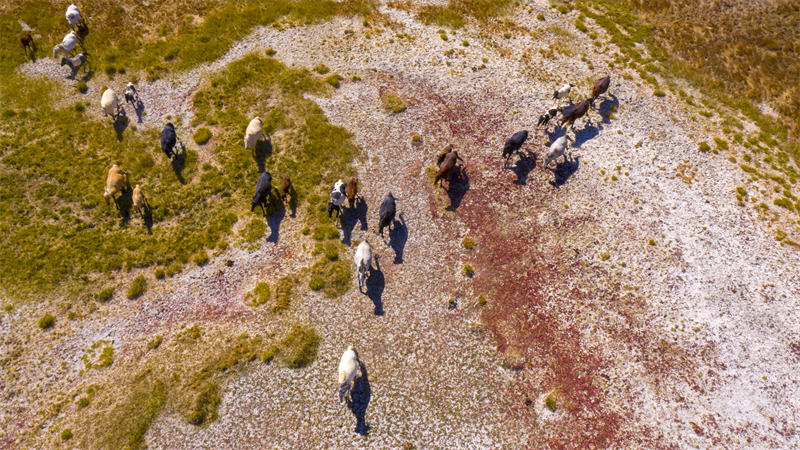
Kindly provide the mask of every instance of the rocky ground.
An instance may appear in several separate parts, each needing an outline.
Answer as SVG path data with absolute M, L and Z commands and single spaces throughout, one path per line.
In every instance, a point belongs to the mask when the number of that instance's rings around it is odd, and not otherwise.
M 736 205 L 735 187 L 746 182 L 744 174 L 721 155 L 697 152 L 697 140 L 709 138 L 709 124 L 687 118 L 691 111 L 674 96 L 655 97 L 634 71 L 607 67 L 611 44 L 600 50 L 541 1 L 527 13 L 513 18 L 520 29 L 509 39 L 493 37 L 473 25 L 449 34 L 447 42 L 408 12 L 382 5 L 383 22 L 364 29 L 360 18 L 339 19 L 319 25 L 256 29 L 217 63 L 151 84 L 139 83 L 147 113 L 139 126 L 159 126 L 167 115 L 191 118 L 191 96 L 209 73 L 250 52 L 272 48 L 286 65 L 308 67 L 323 63 L 346 80 L 331 96 L 314 98 L 332 122 L 349 130 L 367 155 L 358 164 L 369 227 L 365 229 L 346 213 L 344 239 L 367 239 L 376 250 L 380 270 L 372 273 L 367 296 L 354 289 L 336 300 L 305 291 L 288 314 L 314 324 L 323 338 L 314 364 L 302 370 L 252 363 L 226 387 L 217 421 L 198 429 L 175 414 L 161 414 L 145 437 L 149 447 L 398 447 L 408 443 L 421 447 L 615 446 L 790 447 L 800 445 L 797 424 L 800 396 L 797 376 L 800 289 L 797 250 L 777 243 L 769 227 L 754 211 Z M 44 416 L 42 392 L 60 391 L 79 377 L 80 356 L 97 339 L 111 339 L 119 362 L 132 359 L 143 339 L 157 332 L 170 336 L 190 323 L 226 324 L 246 330 L 270 324 L 242 302 L 242 296 L 264 277 L 281 274 L 305 262 L 299 227 L 286 217 L 278 243 L 265 242 L 256 250 L 234 248 L 161 284 L 136 301 L 113 301 L 100 314 L 69 324 L 28 358 L 18 386 L 2 386 L 0 422 L 10 425 L 0 437 L 0 446 L 10 447 Z M 567 134 L 575 138 L 566 162 L 542 169 L 545 144 L 564 132 L 534 128 L 538 116 L 552 105 L 552 87 L 569 76 L 580 82 L 576 99 L 588 94 L 586 80 L 612 75 L 610 94 Z M 336 369 L 342 350 L 353 344 L 368 371 L 354 394 L 358 405 L 351 410 L 335 401 Z M 433 186 L 426 170 L 446 143 L 453 143 L 466 163 L 448 191 Z M 398 197 L 399 225 L 383 241 L 376 233 L 378 204 L 388 190 Z M 500 154 L 503 141 L 522 128 L 532 131 L 522 157 L 513 156 L 510 169 L 503 169 Z M 548 58 L 538 54 L 559 38 L 546 30 L 555 23 L 571 34 L 570 50 Z M 409 108 L 400 114 L 386 114 L 379 97 L 388 91 L 401 95 Z M 23 66 L 30 75 L 63 76 L 50 59 Z M 35 370 L 36 365 L 58 365 L 67 361 L 66 376 Z M 543 405 L 548 393 L 558 400 L 555 413 Z M 477 248 L 468 252 L 460 242 L 469 235 Z M 465 263 L 476 268 L 472 279 L 462 274 Z M 0 330 L 4 342 L 20 330 Z M 593 68 L 577 58 L 587 54 Z

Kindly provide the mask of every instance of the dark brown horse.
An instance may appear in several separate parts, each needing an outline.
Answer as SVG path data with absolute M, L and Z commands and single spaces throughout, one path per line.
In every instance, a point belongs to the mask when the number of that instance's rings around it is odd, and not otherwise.
M 350 209 L 354 208 L 356 198 L 358 194 L 358 178 L 352 177 L 347 183 L 345 189 L 346 194 L 348 201 L 349 207 Z
M 463 161 L 453 149 L 453 145 L 449 144 L 440 155 L 437 161 L 438 169 L 435 179 L 434 184 L 439 183 L 440 187 L 442 181 L 446 179 L 449 180 L 452 171 L 455 166 L 457 161 Z
M 290 203 L 294 198 L 292 193 L 293 191 L 293 187 L 289 176 L 284 174 L 279 190 L 280 197 L 282 202 L 286 202 L 287 197 L 290 197 Z
M 610 76 L 605 76 L 607 77 L 602 78 L 594 83 L 593 87 L 592 92 L 591 102 L 593 103 L 600 95 L 604 94 L 608 90 L 610 83 Z
M 35 46 L 31 32 L 28 30 L 23 32 L 20 41 L 23 48 L 25 52 L 26 56 L 28 56 L 30 50 L 31 56 L 35 50 Z
M 590 104 L 588 99 L 566 108 L 562 112 L 562 117 L 560 122 L 559 127 L 563 127 L 564 125 L 568 123 L 573 126 L 575 121 L 580 118 L 584 116 L 587 112 L 589 108 Z

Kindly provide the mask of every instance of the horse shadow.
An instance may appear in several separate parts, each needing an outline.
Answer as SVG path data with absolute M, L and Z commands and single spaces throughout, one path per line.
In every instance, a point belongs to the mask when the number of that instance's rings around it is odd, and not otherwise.
M 253 157 L 256 162 L 258 169 L 259 173 L 265 172 L 265 164 L 266 158 L 272 154 L 273 150 L 271 140 L 266 139 L 257 141 L 254 148 L 252 153 Z
M 125 130 L 128 126 L 130 121 L 128 117 L 124 107 L 121 107 L 119 112 L 114 118 L 113 127 L 118 141 L 123 141 L 123 134 Z
M 469 177 L 465 169 L 459 166 L 456 166 L 449 178 L 446 192 L 450 201 L 450 205 L 446 209 L 449 211 L 455 211 L 459 206 L 470 186 L 469 181 Z
M 608 94 L 606 98 L 600 103 L 596 109 L 602 118 L 602 123 L 610 124 L 610 118 L 611 114 L 617 110 L 619 106 L 619 101 L 617 97 L 612 94 Z
M 516 174 L 517 178 L 514 182 L 514 184 L 521 185 L 526 185 L 528 174 L 536 167 L 537 155 L 534 153 L 528 152 L 524 153 L 520 152 L 520 158 L 511 169 Z
M 366 423 L 366 411 L 371 398 L 371 387 L 368 378 L 368 374 L 365 365 L 359 360 L 361 375 L 355 379 L 350 393 L 351 399 L 347 405 L 350 410 L 355 417 L 357 422 L 354 430 L 358 435 L 367 436 L 371 427 Z
M 126 226 L 130 222 L 132 205 L 133 205 L 132 196 L 132 189 L 129 184 L 125 188 L 116 199 L 113 200 L 116 207 L 120 213 L 121 225 Z
M 366 294 L 374 304 L 375 309 L 374 314 L 379 316 L 384 314 L 382 299 L 382 295 L 385 288 L 385 278 L 380 268 L 377 257 L 376 256 L 375 261 L 376 270 L 370 268 L 368 277 L 366 281 L 366 288 L 367 286 Z
M 600 130 L 603 129 L 599 125 L 597 126 L 592 125 L 590 121 L 588 121 L 581 130 L 576 130 L 574 134 L 575 134 L 575 140 L 572 146 L 576 148 L 580 148 L 584 143 L 590 140 L 599 135 Z
M 186 164 L 186 158 L 187 156 L 185 146 L 182 142 L 177 146 L 176 145 L 176 150 L 180 147 L 180 151 L 174 151 L 174 154 L 170 161 L 173 170 L 178 180 L 182 184 L 186 184 L 185 180 L 183 177 L 182 173 L 185 168 Z
M 394 220 L 394 225 L 389 234 L 389 244 L 393 249 L 395 253 L 395 258 L 393 262 L 395 264 L 403 264 L 403 258 L 404 248 L 408 238 L 408 231 L 402 212 L 398 216 L 401 221 Z
M 278 243 L 280 227 L 283 220 L 286 214 L 286 209 L 282 203 L 283 202 L 278 201 L 276 207 L 272 207 L 272 204 L 268 205 L 268 211 L 273 212 L 266 217 L 268 225 L 270 229 L 270 234 L 267 238 L 268 242 Z M 274 199 L 270 198 L 270 203 L 272 203 Z
M 142 122 L 143 124 L 143 116 L 145 108 L 144 103 L 139 99 L 137 99 L 134 110 L 137 116 L 137 122 L 141 124 Z
M 579 157 L 572 158 L 565 155 L 565 162 L 557 163 L 556 168 L 552 170 L 556 179 L 550 182 L 551 185 L 558 188 L 564 184 L 579 168 Z
M 342 212 L 340 219 L 343 237 L 342 243 L 350 246 L 352 231 L 359 222 L 361 223 L 361 230 L 367 230 L 367 218 L 368 206 L 366 201 L 361 196 L 357 196 L 354 202 L 353 208 L 349 208 L 342 207 Z
M 94 73 L 94 71 L 90 69 L 87 69 L 82 77 L 79 77 L 80 81 L 86 82 L 90 81 L 93 77 Z
M 152 212 L 149 204 L 145 203 L 143 207 L 142 216 L 143 222 L 148 231 L 148 234 L 152 234 L 153 219 Z

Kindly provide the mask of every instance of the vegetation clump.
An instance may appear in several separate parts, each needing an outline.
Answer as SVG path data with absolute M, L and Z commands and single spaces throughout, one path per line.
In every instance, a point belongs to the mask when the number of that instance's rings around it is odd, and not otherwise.
M 464 275 L 468 276 L 466 277 L 470 277 L 474 276 L 475 272 L 472 266 L 468 264 L 466 264 L 463 269 Z
M 207 128 L 201 127 L 194 133 L 193 138 L 196 144 L 200 145 L 204 145 L 211 139 L 212 135 L 211 131 Z
M 475 242 L 473 238 L 469 237 L 465 237 L 462 241 L 462 244 L 464 248 L 471 250 L 475 248 Z
M 306 325 L 295 324 L 286 336 L 279 342 L 279 352 L 282 358 L 289 368 L 302 368 L 312 363 L 316 357 L 319 344 L 320 338 L 315 329 Z
M 106 302 L 110 300 L 113 296 L 114 291 L 114 287 L 107 287 L 97 293 L 95 297 L 97 301 L 102 302 Z
M 48 313 L 41 317 L 38 323 L 39 328 L 45 330 L 50 328 L 54 325 L 55 321 L 55 317 Z
M 404 101 L 400 97 L 393 93 L 386 93 L 381 96 L 381 102 L 384 109 L 388 112 L 395 113 L 399 113 L 405 111 L 407 107 Z
M 272 312 L 279 313 L 287 309 L 290 304 L 294 287 L 298 280 L 294 275 L 286 275 L 279 280 L 276 286 L 275 304 L 272 307 Z
M 126 293 L 126 297 L 129 299 L 136 299 L 144 293 L 146 286 L 146 279 L 143 275 L 139 275 L 133 280 Z
M 254 306 L 258 306 L 264 304 L 268 302 L 270 298 L 270 291 L 269 284 L 265 282 L 259 282 L 254 289 L 246 294 L 245 299 L 249 305 Z

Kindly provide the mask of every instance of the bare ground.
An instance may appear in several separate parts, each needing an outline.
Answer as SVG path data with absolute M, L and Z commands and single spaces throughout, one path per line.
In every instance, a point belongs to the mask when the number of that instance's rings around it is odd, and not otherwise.
M 158 126 L 166 115 L 191 115 L 191 95 L 208 72 L 257 49 L 274 48 L 284 64 L 309 67 L 323 62 L 348 80 L 332 96 L 316 99 L 333 123 L 348 128 L 367 155 L 359 165 L 369 229 L 353 224 L 352 239 L 368 239 L 377 251 L 381 272 L 370 279 L 369 297 L 352 290 L 338 300 L 303 291 L 288 315 L 314 324 L 323 338 L 316 362 L 302 370 L 252 363 L 225 388 L 218 421 L 199 429 L 172 412 L 159 415 L 145 438 L 150 447 L 368 446 L 397 447 L 409 442 L 421 447 L 748 446 L 797 447 L 799 305 L 797 250 L 780 246 L 758 214 L 737 206 L 733 191 L 746 177 L 721 156 L 698 153 L 696 141 L 708 138 L 708 124 L 686 120 L 686 107 L 673 97 L 655 98 L 634 72 L 608 68 L 586 39 L 575 36 L 575 51 L 592 55 L 593 69 L 568 54 L 530 60 L 528 49 L 546 46 L 551 38 L 523 32 L 509 40 L 482 37 L 480 30 L 467 27 L 445 41 L 405 12 L 384 7 L 386 24 L 411 37 L 363 29 L 358 18 L 283 30 L 259 28 L 224 57 L 207 68 L 141 87 L 148 108 L 142 126 Z M 147 338 L 159 332 L 168 337 L 192 322 L 253 332 L 271 329 L 270 317 L 243 305 L 242 296 L 259 280 L 277 277 L 309 262 L 298 226 L 286 217 L 279 241 L 252 251 L 234 248 L 215 258 L 209 266 L 191 269 L 157 286 L 136 302 L 116 299 L 94 314 L 42 337 L 31 330 L 33 311 L 17 310 L 2 332 L 4 356 L 24 342 L 37 342 L 21 356 L 14 377 L 3 376 L 0 444 L 53 445 L 49 431 L 70 423 L 71 406 L 50 415 L 45 392 L 69 391 L 74 383 L 105 379 L 106 373 L 79 375 L 81 354 L 100 338 L 114 341 L 115 367 L 133 363 Z M 548 134 L 532 128 L 538 115 L 551 106 L 550 93 L 568 66 L 578 81 L 610 72 L 613 96 L 576 125 L 576 142 L 555 172 L 540 167 Z M 365 412 L 359 417 L 335 401 L 335 370 L 342 351 L 349 344 L 356 346 L 369 374 L 356 395 Z M 465 175 L 446 191 L 433 186 L 425 170 L 449 141 L 465 160 Z M 389 247 L 375 234 L 379 202 L 388 190 L 396 194 L 403 225 L 392 232 Z M 522 127 L 532 132 L 523 150 L 536 155 L 504 171 L 499 153 L 505 139 Z M 514 19 L 535 31 L 558 20 L 539 4 L 533 12 Z M 391 116 L 382 110 L 378 96 L 391 90 L 408 103 L 407 111 Z M 460 244 L 465 235 L 475 238 L 478 249 L 467 252 Z M 48 73 L 45 61 L 23 68 L 30 73 Z M 543 406 L 549 393 L 558 400 L 555 413 Z M 476 268 L 474 279 L 462 275 L 466 262 Z M 538 24 L 534 16 L 545 11 L 548 24 Z M 479 293 L 486 295 L 486 306 L 476 303 Z

